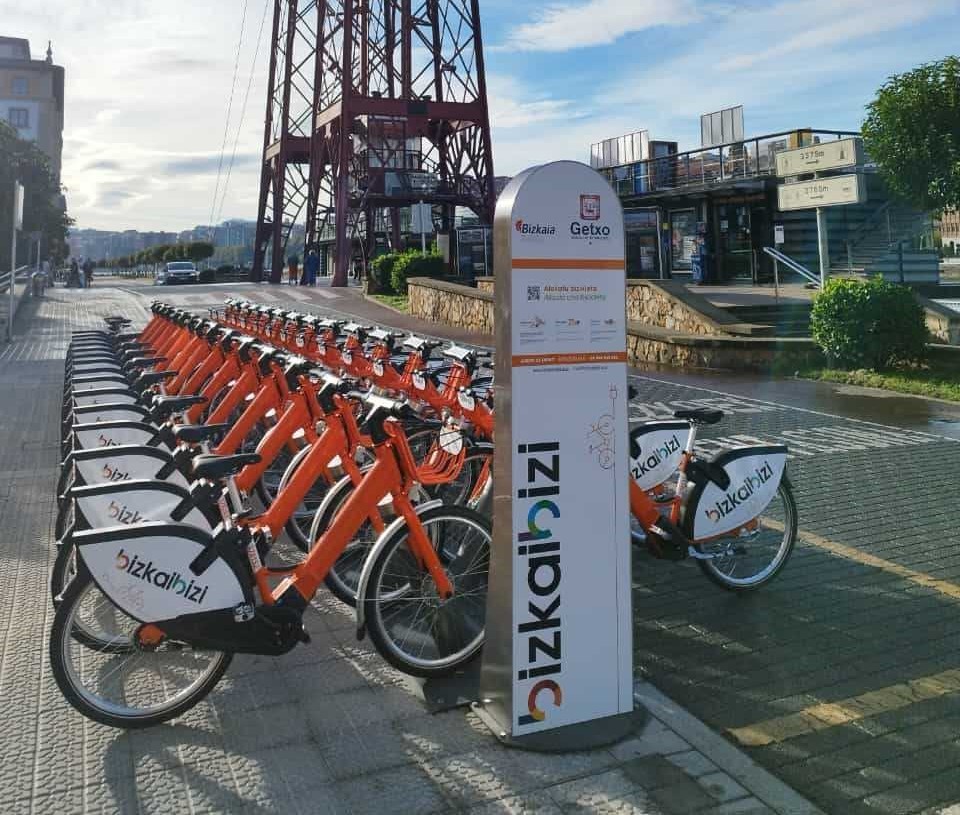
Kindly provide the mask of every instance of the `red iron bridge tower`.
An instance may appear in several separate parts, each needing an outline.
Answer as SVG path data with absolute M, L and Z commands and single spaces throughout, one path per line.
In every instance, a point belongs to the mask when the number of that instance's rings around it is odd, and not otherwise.
M 484 225 L 492 225 L 495 202 L 494 177 L 481 29 L 478 0 L 275 0 L 253 280 L 280 281 L 292 232 L 302 224 L 306 248 L 328 249 L 334 268 L 334 285 L 346 285 L 352 261 L 368 261 L 377 245 L 399 248 L 414 204 L 427 204 L 438 234 L 450 233 L 458 206 L 471 209 Z

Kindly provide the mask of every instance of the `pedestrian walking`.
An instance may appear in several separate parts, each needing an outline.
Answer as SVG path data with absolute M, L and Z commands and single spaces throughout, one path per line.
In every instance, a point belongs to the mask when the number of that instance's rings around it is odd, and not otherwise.
M 76 258 L 72 258 L 70 262 L 69 273 L 67 280 L 67 287 L 72 288 L 82 288 L 82 283 L 80 279 L 80 267 Z
M 320 268 L 320 259 L 316 250 L 310 250 L 304 262 L 304 267 L 307 284 L 311 286 L 315 286 L 317 282 L 317 274 Z
M 359 258 L 355 258 L 353 266 L 353 279 L 359 281 L 360 281 L 362 277 L 363 267 L 362 260 Z
M 85 288 L 91 288 L 93 283 L 94 267 L 92 260 L 88 259 L 84 263 L 82 268 L 83 270 L 85 282 Z
M 289 285 L 297 285 L 299 274 L 299 260 L 298 256 L 294 254 L 288 258 L 288 279 Z

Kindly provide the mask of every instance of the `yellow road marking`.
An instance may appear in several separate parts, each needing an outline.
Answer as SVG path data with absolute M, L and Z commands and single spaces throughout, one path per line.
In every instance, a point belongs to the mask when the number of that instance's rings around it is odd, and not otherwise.
M 822 703 L 808 707 L 798 712 L 740 728 L 728 730 L 741 744 L 748 746 L 764 746 L 829 728 L 950 694 L 960 692 L 960 669 L 953 669 L 893 685 L 832 703 Z
M 924 573 L 879 557 L 871 555 L 853 547 L 847 546 L 807 531 L 799 530 L 798 535 L 799 539 L 813 546 L 830 552 L 840 557 L 896 575 L 916 584 L 932 589 L 953 599 L 960 600 L 960 585 L 947 581 L 938 579 Z M 764 518 L 762 523 L 783 531 L 783 524 Z
M 902 708 L 923 701 L 954 693 L 960 692 L 960 669 L 952 669 L 940 673 L 918 678 L 835 702 L 812 705 L 796 713 L 774 718 L 756 724 L 728 730 L 732 736 L 745 746 L 763 746 L 837 726 L 851 723 L 866 717 Z M 929 588 L 955 600 L 960 600 L 960 585 L 943 580 L 803 530 L 797 536 L 804 542 L 838 556 L 900 577 L 913 583 Z M 764 524 L 782 530 L 784 526 L 764 517 Z

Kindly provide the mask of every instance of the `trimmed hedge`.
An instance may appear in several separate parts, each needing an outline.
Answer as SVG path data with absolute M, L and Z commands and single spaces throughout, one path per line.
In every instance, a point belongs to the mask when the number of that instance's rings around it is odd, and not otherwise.
M 368 277 L 368 292 L 372 294 L 392 294 L 392 274 L 394 266 L 399 255 L 395 252 L 378 256 L 371 261 Z
M 445 267 L 443 257 L 435 251 L 426 255 L 416 250 L 410 250 L 396 257 L 391 274 L 391 281 L 394 292 L 404 295 L 408 293 L 407 279 L 417 277 L 440 277 L 444 275 Z
M 824 290 L 815 299 L 811 317 L 812 336 L 831 364 L 848 369 L 866 369 L 880 370 L 923 361 L 926 357 L 926 346 L 929 339 L 924 312 L 909 287 L 886 282 L 879 276 L 866 281 L 837 278 L 829 280 Z

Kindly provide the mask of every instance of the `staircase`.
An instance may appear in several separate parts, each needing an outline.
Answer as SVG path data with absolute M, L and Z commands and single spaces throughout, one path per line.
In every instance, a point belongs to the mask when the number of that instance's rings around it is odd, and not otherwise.
M 936 283 L 939 279 L 939 258 L 934 250 L 913 250 L 915 236 L 926 231 L 929 225 L 925 215 L 912 209 L 893 198 L 877 174 L 867 173 L 868 200 L 861 204 L 826 209 L 832 275 L 867 275 L 882 274 L 889 281 L 899 281 L 900 263 L 896 243 L 902 240 L 906 241 L 903 263 L 904 278 L 909 284 Z M 781 212 L 778 217 L 785 227 L 786 243 L 776 248 L 815 274 L 819 274 L 818 232 L 815 212 L 811 210 Z M 787 270 L 781 280 L 791 280 L 790 274 Z
M 810 316 L 813 304 L 807 303 L 772 303 L 757 305 L 726 306 L 725 310 L 734 315 L 742 322 L 758 325 L 766 325 L 772 327 L 772 335 L 781 338 L 810 337 Z
M 929 223 L 925 215 L 895 202 L 890 201 L 879 206 L 857 231 L 850 234 L 844 242 L 844 249 L 831 257 L 831 273 L 837 275 L 848 274 L 863 275 L 885 270 L 892 263 L 899 264 L 897 246 L 902 240 L 905 244 L 905 271 L 908 264 L 915 265 L 917 252 L 912 249 L 913 238 L 925 230 Z M 849 253 L 846 247 L 849 242 Z

